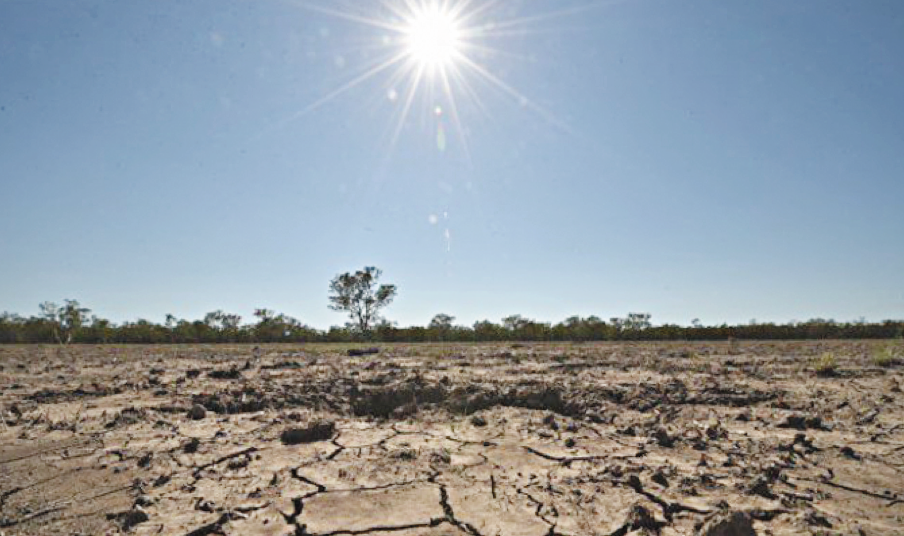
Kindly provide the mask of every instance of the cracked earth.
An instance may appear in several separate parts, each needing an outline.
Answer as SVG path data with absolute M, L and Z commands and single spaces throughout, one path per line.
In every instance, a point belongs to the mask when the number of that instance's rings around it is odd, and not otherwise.
M 900 363 L 878 368 L 870 359 L 882 342 L 844 342 L 383 345 L 378 353 L 349 357 L 345 347 L 324 345 L 92 347 L 0 346 L 0 534 L 273 535 L 523 536 L 631 535 L 904 535 L 904 380 Z M 838 357 L 838 368 L 832 376 L 816 375 L 812 362 L 827 351 Z

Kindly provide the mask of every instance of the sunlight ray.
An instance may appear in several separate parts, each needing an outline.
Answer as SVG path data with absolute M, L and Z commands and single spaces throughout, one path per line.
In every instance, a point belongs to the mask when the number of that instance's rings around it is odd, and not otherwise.
M 521 93 L 478 64 L 466 57 L 462 57 L 462 62 L 487 81 L 500 90 L 517 100 L 519 104 L 535 112 L 548 122 L 553 125 L 570 134 L 574 134 L 571 128 L 565 123 Z
M 405 59 L 404 55 L 397 54 L 384 62 L 370 69 L 316 101 L 297 113 L 297 116 L 303 116 L 315 110 L 328 102 L 345 93 L 353 89 L 357 86 Z
M 400 31 L 400 26 L 396 24 L 392 24 L 385 21 L 344 12 L 300 1 L 293 1 L 292 4 L 297 7 L 307 10 L 366 25 L 378 28 L 394 31 Z
M 493 47 L 474 43 L 469 43 L 463 48 L 480 52 L 486 53 L 492 56 L 509 58 L 527 62 L 532 59 L 528 56 L 518 54 Z
M 390 141 L 390 148 L 394 148 L 397 142 L 406 121 L 422 78 L 424 71 L 424 66 L 418 66 L 416 72 L 413 77 L 401 111 L 398 123 Z
M 396 54 L 396 55 L 368 70 L 302 109 L 279 121 L 259 134 L 256 138 L 259 138 L 292 122 L 314 111 L 334 99 L 346 93 L 354 88 L 404 60 L 404 55 Z
M 471 162 L 471 155 L 460 116 L 456 99 L 450 83 L 449 74 L 445 68 L 441 72 L 441 77 L 449 103 L 452 120 L 456 130 L 466 158 L 469 163 Z
M 545 22 L 555 18 L 574 15 L 585 12 L 598 7 L 604 2 L 597 2 L 564 9 L 528 16 L 507 20 L 493 24 L 493 29 L 502 29 L 521 26 L 525 26 L 537 22 Z M 615 3 L 610 1 L 609 3 Z

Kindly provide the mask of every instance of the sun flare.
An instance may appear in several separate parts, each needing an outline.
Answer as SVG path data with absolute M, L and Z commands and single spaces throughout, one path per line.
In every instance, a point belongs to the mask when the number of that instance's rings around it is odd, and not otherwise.
M 567 126 L 503 79 L 492 67 L 519 57 L 516 53 L 493 46 L 494 41 L 541 30 L 537 27 L 552 18 L 577 13 L 575 9 L 519 17 L 502 10 L 503 0 L 381 0 L 370 2 L 343 0 L 298 0 L 303 8 L 370 28 L 376 32 L 373 42 L 360 47 L 364 60 L 346 82 L 283 121 L 280 125 L 312 112 L 332 100 L 380 77 L 384 77 L 383 93 L 395 109 L 389 144 L 393 148 L 414 114 L 434 129 L 437 148 L 443 153 L 448 145 L 447 129 L 453 130 L 465 154 L 469 153 L 466 128 L 460 110 L 462 104 L 468 108 L 464 111 L 490 117 L 490 109 L 483 99 L 491 92 L 535 113 L 552 125 L 567 130 Z M 345 65 L 345 56 L 341 54 L 337 65 Z
M 460 25 L 454 13 L 438 5 L 426 5 L 413 12 L 407 21 L 403 33 L 405 48 L 407 54 L 419 67 L 432 70 L 445 68 L 455 61 L 461 54 L 462 39 Z

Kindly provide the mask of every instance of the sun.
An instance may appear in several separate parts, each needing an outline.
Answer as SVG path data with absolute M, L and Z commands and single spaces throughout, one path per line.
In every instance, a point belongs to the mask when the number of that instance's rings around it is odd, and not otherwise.
M 492 67 L 514 59 L 525 59 L 512 51 L 498 48 L 493 43 L 498 40 L 544 30 L 536 27 L 555 17 L 575 14 L 587 6 L 520 17 L 502 0 L 294 0 L 301 8 L 370 28 L 372 41 L 366 40 L 358 46 L 364 59 L 347 81 L 307 106 L 276 124 L 272 130 L 314 111 L 336 98 L 380 77 L 384 78 L 382 93 L 393 108 L 388 146 L 394 147 L 412 115 L 420 115 L 422 124 L 435 128 L 436 147 L 444 153 L 448 140 L 445 132 L 450 128 L 456 132 L 459 145 L 465 154 L 469 153 L 467 135 L 471 128 L 466 126 L 461 112 L 469 113 L 478 112 L 489 118 L 491 110 L 481 98 L 489 91 L 535 113 L 552 125 L 568 131 L 568 126 L 504 80 Z
M 405 53 L 422 69 L 433 71 L 447 68 L 462 56 L 462 30 L 455 14 L 442 6 L 435 4 L 428 4 L 413 10 L 405 22 L 402 32 Z

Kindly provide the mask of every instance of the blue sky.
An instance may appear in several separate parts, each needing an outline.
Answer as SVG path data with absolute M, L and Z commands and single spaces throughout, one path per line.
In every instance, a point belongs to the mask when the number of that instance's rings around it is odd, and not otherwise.
M 463 26 L 472 33 L 458 52 L 501 84 L 457 63 L 464 83 L 451 84 L 459 122 L 444 91 L 429 96 L 422 85 L 401 123 L 410 76 L 388 69 L 311 108 L 386 56 L 406 51 L 398 34 L 339 15 L 393 23 L 392 6 L 339 0 L 147 2 L 4 0 L 0 3 L 0 310 L 36 314 L 38 302 L 74 298 L 113 321 L 199 316 L 218 308 L 250 318 L 255 307 L 277 309 L 321 329 L 345 320 L 327 308 L 328 281 L 337 273 L 377 265 L 400 292 L 386 316 L 402 325 L 423 324 L 442 311 L 466 324 L 516 314 L 553 322 L 574 314 L 608 317 L 649 311 L 655 323 L 781 321 L 822 318 L 904 319 L 904 4 L 896 0 L 736 0 L 512 1 L 491 4 Z

